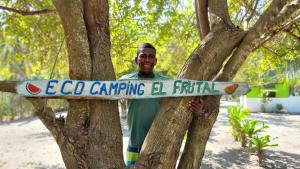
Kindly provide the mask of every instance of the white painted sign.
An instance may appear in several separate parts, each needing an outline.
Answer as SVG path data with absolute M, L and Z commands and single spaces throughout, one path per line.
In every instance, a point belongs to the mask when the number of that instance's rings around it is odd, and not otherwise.
M 42 80 L 22 81 L 17 86 L 17 93 L 23 96 L 30 97 L 54 97 L 77 98 L 86 98 L 119 99 L 124 98 L 133 99 L 146 98 L 169 97 L 195 96 L 208 95 L 222 95 L 226 94 L 235 95 L 239 95 L 246 94 L 249 90 L 249 86 L 245 83 L 221 82 L 201 81 L 197 81 L 184 79 L 152 81 L 146 80 L 137 80 L 115 81 L 92 81 L 70 80 L 55 80 Z

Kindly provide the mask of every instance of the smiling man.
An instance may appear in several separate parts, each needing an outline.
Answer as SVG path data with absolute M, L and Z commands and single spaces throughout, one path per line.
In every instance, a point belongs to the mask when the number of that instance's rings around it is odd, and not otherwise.
M 138 156 L 142 146 L 145 138 L 158 111 L 161 102 L 161 98 L 150 98 L 148 99 L 132 99 L 128 100 L 128 111 L 127 120 L 129 131 L 129 141 L 127 151 L 127 166 L 132 166 L 138 160 Z M 163 76 L 154 72 L 154 68 L 157 62 L 156 54 L 156 50 L 153 45 L 148 43 L 144 43 L 139 46 L 137 51 L 137 55 L 135 58 L 135 62 L 138 66 L 138 72 L 122 76 L 119 80 L 166 80 L 171 78 Z M 202 99 L 198 99 L 189 103 L 188 108 L 196 117 L 202 114 Z

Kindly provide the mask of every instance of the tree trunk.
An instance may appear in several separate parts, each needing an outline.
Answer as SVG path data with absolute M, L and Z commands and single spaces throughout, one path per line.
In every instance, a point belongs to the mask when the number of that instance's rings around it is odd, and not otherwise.
M 88 158 L 89 164 L 89 168 L 123 168 L 124 166 L 122 143 L 122 134 L 117 104 L 117 101 L 101 100 L 91 100 L 89 105 L 90 109 L 89 144 Z M 83 0 L 84 10 L 84 17 L 88 35 L 90 51 L 92 60 L 92 80 L 115 80 L 115 75 L 110 55 L 110 46 L 109 19 L 109 6 L 107 0 Z
M 79 0 L 74 1 L 70 0 L 52 0 L 55 6 L 61 19 L 63 28 L 65 33 L 69 59 L 69 73 L 70 79 L 81 80 L 91 80 L 91 60 L 86 29 L 82 14 L 82 2 Z M 84 131 L 84 126 L 87 120 L 89 109 L 88 101 L 80 100 L 69 100 L 69 109 L 61 135 L 64 135 L 64 137 L 59 137 L 58 144 L 60 148 L 64 162 L 67 168 L 85 168 L 88 166 L 86 156 L 87 156 L 86 147 L 86 143 L 80 141 L 80 136 Z
M 204 156 L 206 144 L 195 144 L 196 141 L 203 143 L 207 143 L 211 130 L 217 118 L 219 111 L 220 96 L 208 96 L 204 98 L 205 105 L 204 106 L 204 111 L 209 113 L 210 114 L 207 118 L 199 119 L 193 119 L 188 131 L 188 135 L 184 151 L 180 160 L 180 162 L 178 166 L 179 169 L 198 168 L 201 164 L 202 160 L 203 155 Z
M 259 36 L 264 33 L 267 35 L 278 27 L 274 27 L 274 21 L 276 20 L 277 24 L 285 22 L 277 15 L 281 9 L 281 16 L 289 16 L 296 11 L 295 8 L 299 8 L 299 2 L 295 4 L 293 3 L 286 5 L 287 1 L 274 0 L 269 7 L 263 14 L 259 19 L 255 25 L 251 30 L 247 32 L 241 43 L 236 46 L 237 47 L 233 52 L 233 53 L 220 71 L 217 76 L 214 77 L 215 80 L 224 81 L 231 81 L 247 57 L 249 53 L 253 51 L 258 45 L 262 41 L 265 39 Z M 200 167 L 208 137 L 212 127 L 210 119 L 206 121 L 202 121 L 196 124 L 190 126 L 189 131 L 189 135 L 184 152 L 180 161 L 179 168 L 189 169 L 197 169 Z M 201 135 L 199 135 L 198 132 L 204 131 L 209 132 Z M 209 5 L 213 5 L 217 1 L 210 1 Z M 215 109 L 216 105 L 211 108 Z M 215 114 L 213 117 L 218 118 Z M 215 20 L 212 17 L 211 20 Z M 219 104 L 218 100 L 216 104 Z M 211 113 L 216 114 L 216 112 Z M 225 19 L 221 19 L 224 21 Z
M 68 114 L 64 126 L 63 133 L 64 137 L 60 137 L 59 144 L 63 159 L 67 168 L 124 168 L 124 163 L 122 149 L 122 137 L 121 128 L 116 101 L 100 100 L 69 100 L 70 104 Z M 70 78 L 81 80 L 114 80 L 115 76 L 110 56 L 109 12 L 108 0 L 62 0 L 53 0 L 55 6 L 62 21 L 67 41 L 70 67 Z

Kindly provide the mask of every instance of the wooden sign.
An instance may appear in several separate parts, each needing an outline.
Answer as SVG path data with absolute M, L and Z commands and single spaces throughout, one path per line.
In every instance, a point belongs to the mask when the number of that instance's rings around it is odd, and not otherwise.
M 120 98 L 136 99 L 149 98 L 166 97 L 200 96 L 205 95 L 224 95 L 228 94 L 233 95 L 239 95 L 246 94 L 249 90 L 247 83 L 220 82 L 202 81 L 197 81 L 184 79 L 155 81 L 143 80 L 110 81 L 92 81 L 70 80 L 51 80 L 42 80 L 22 81 L 17 86 L 17 93 L 26 97 L 50 97 L 81 98 L 88 98 L 111 99 L 122 99 Z

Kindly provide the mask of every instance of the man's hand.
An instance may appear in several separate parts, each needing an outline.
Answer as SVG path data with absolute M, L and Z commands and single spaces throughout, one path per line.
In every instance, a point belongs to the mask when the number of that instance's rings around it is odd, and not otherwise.
M 193 113 L 194 117 L 198 118 L 204 116 L 203 107 L 203 102 L 204 102 L 202 98 L 200 97 L 194 97 L 196 98 L 188 103 L 188 107 L 189 111 Z

